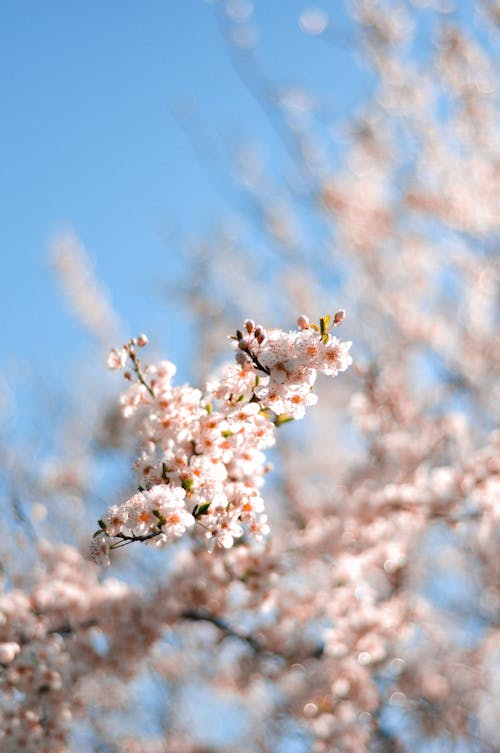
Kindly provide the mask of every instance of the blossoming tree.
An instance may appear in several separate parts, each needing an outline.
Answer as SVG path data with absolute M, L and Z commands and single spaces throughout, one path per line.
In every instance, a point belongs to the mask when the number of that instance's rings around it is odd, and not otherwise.
M 125 372 L 127 391 L 118 399 L 101 398 L 95 389 L 83 408 L 86 422 L 77 422 L 74 415 L 61 427 L 61 440 L 39 463 L 23 448 L 16 453 L 8 436 L 3 444 L 7 535 L 2 538 L 4 588 L 0 595 L 0 750 L 5 753 L 383 753 L 438 750 L 494 753 L 500 746 L 498 668 L 500 662 L 500 440 L 498 432 L 498 142 L 495 68 L 492 61 L 498 7 L 493 1 L 476 4 L 485 33 L 468 34 L 443 4 L 353 2 L 353 31 L 376 81 L 373 95 L 343 141 L 344 161 L 331 164 L 312 113 L 309 122 L 290 118 L 290 97 L 264 102 L 288 129 L 302 180 L 288 181 L 279 193 L 256 165 L 242 158 L 238 181 L 256 210 L 249 219 L 270 251 L 264 276 L 250 267 L 243 240 L 225 233 L 194 256 L 186 284 L 191 314 L 198 312 L 196 345 L 198 371 L 208 373 L 205 389 L 174 385 L 175 366 L 167 360 L 148 365 L 143 334 L 108 353 L 108 367 Z M 115 321 L 92 281 L 77 294 L 83 252 L 67 241 L 57 248 L 56 265 L 77 309 L 110 348 L 112 324 L 96 326 L 95 311 Z M 217 366 L 228 332 L 250 314 L 259 322 L 299 315 L 295 331 L 257 326 L 252 319 L 232 335 L 233 361 Z M 412 27 L 417 37 L 437 13 L 441 22 L 432 27 L 438 39 L 426 58 L 412 53 Z M 334 294 L 350 314 L 315 309 Z M 312 34 L 325 25 L 310 12 L 301 21 Z M 312 251 L 305 238 L 315 217 L 318 243 Z M 340 324 L 354 341 L 351 344 L 337 337 Z M 235 51 L 244 57 L 251 77 L 251 53 Z

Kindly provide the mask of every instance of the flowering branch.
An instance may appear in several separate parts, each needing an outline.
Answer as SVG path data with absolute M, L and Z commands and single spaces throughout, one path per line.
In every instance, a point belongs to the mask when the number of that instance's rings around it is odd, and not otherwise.
M 333 376 L 348 368 L 352 360 L 349 354 L 350 345 L 331 335 L 331 330 L 343 321 L 344 314 L 341 310 L 332 316 L 321 317 L 319 325 L 311 324 L 306 316 L 299 316 L 297 330 L 286 333 L 280 330 L 267 330 L 248 319 L 232 338 L 236 347 L 236 364 L 227 366 L 218 378 L 208 383 L 204 392 L 187 386 L 173 387 L 174 365 L 164 361 L 155 366 L 142 367 L 136 349 L 148 343 L 144 335 L 109 353 L 109 368 L 123 368 L 129 360 L 137 378 L 121 398 L 122 413 L 126 418 L 143 409 L 139 426 L 140 454 L 135 464 L 139 479 L 138 492 L 123 504 L 112 506 L 102 520 L 91 544 L 91 555 L 99 563 L 109 563 L 109 551 L 137 541 L 162 546 L 194 529 L 194 524 L 199 523 L 201 541 L 211 550 L 215 547 L 229 548 L 245 535 L 251 541 L 262 542 L 270 530 L 259 491 L 268 468 L 263 451 L 274 444 L 276 427 L 290 420 L 303 418 L 307 407 L 318 402 L 313 390 L 318 371 Z M 124 376 L 130 381 L 132 375 L 127 371 Z

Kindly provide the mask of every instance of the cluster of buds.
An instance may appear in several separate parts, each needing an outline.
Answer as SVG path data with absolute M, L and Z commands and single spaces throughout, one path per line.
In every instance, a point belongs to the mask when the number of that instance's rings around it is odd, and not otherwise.
M 266 330 L 260 325 L 255 325 L 254 321 L 250 319 L 246 319 L 244 323 L 244 328 L 245 334 L 240 330 L 236 330 L 236 334 L 231 338 L 236 341 L 238 345 L 238 350 L 236 354 L 236 359 L 239 364 L 243 366 L 250 360 L 257 370 L 269 375 L 268 369 L 259 362 L 254 352 L 266 344 L 267 336 Z
M 253 344 L 262 345 L 266 338 L 266 333 L 264 329 L 261 325 L 255 325 L 254 321 L 250 319 L 246 319 L 244 323 L 244 329 L 247 334 L 245 335 L 239 330 L 237 330 L 236 335 L 238 342 L 238 347 L 243 351 L 247 351 Z

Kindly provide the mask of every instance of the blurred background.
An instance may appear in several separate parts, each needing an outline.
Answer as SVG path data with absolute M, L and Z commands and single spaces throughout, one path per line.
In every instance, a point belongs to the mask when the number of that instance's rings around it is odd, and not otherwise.
M 248 192 L 248 172 L 266 169 L 266 191 L 278 201 L 289 188 L 298 195 L 310 247 L 317 243 L 318 233 L 309 201 L 313 170 L 307 177 L 297 163 L 304 158 L 294 137 L 307 131 L 315 177 L 341 165 L 350 120 L 360 117 L 375 87 L 378 72 L 366 57 L 350 3 L 256 2 L 249 0 L 162 2 L 92 2 L 84 4 L 15 2 L 2 3 L 1 47 L 4 60 L 0 75 L 4 116 L 0 122 L 2 275 L 0 292 L 5 320 L 1 358 L 4 373 L 22 381 L 34 371 L 38 379 L 66 381 L 69 364 L 88 345 L 88 334 L 67 315 L 68 307 L 55 285 L 53 240 L 73 232 L 85 246 L 93 275 L 108 294 L 123 326 L 123 336 L 144 329 L 158 337 L 158 345 L 190 375 L 185 349 L 186 333 L 168 285 L 190 265 L 190 249 L 223 229 L 228 235 L 246 235 L 255 259 L 266 258 L 271 240 L 260 229 Z M 410 54 L 418 62 L 426 61 L 443 24 L 456 23 L 491 48 L 493 42 L 484 3 L 418 0 L 407 4 L 409 13 L 419 12 Z M 399 10 L 386 7 L 387 27 L 398 22 Z M 313 142 L 318 133 L 328 138 Z
M 39 376 L 67 373 L 68 363 L 86 347 L 85 333 L 67 315 L 67 306 L 57 292 L 51 263 L 50 243 L 70 228 L 86 246 L 95 276 L 109 293 L 127 333 L 143 330 L 153 331 L 174 361 L 184 357 L 182 328 L 165 292 L 168 281 L 183 265 L 187 246 L 223 222 L 239 223 L 248 206 L 234 181 L 236 155 L 243 149 L 255 150 L 277 175 L 290 163 L 282 131 L 253 88 L 265 85 L 244 55 L 258 44 L 260 64 L 284 97 L 298 95 L 294 108 L 308 107 L 299 97 L 320 100 L 325 119 L 343 118 L 352 112 L 369 87 L 369 73 L 357 64 L 343 5 L 325 3 L 310 15 L 301 0 L 285 3 L 252 3 L 241 0 L 221 4 L 191 0 L 183 2 L 91 2 L 86 4 L 7 2 L 2 4 L 1 47 L 4 60 L 0 75 L 4 117 L 0 122 L 2 230 L 1 298 L 6 322 L 1 356 L 4 369 L 31 364 Z M 333 39 L 320 41 L 304 30 L 329 21 Z

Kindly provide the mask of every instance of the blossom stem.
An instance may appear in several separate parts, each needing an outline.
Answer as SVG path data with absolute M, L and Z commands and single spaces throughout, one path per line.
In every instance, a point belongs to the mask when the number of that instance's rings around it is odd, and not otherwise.
M 143 375 L 140 366 L 140 362 L 134 350 L 130 348 L 129 355 L 133 365 L 134 370 L 137 376 L 139 382 L 144 386 L 151 396 L 151 397 L 155 398 L 154 392 L 151 386 L 148 384 Z

